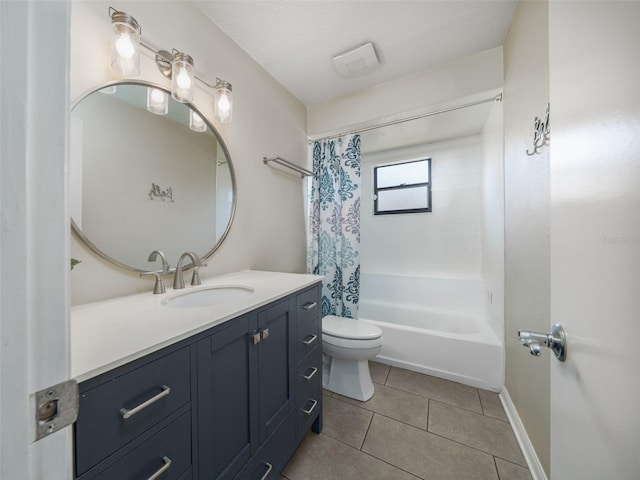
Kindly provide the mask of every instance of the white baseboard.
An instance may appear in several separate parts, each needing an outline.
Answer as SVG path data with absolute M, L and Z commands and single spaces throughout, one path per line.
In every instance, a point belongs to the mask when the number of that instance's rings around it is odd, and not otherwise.
M 499 396 L 505 411 L 527 464 L 533 480 L 548 480 L 548 479 L 523 424 L 506 388 L 503 388 Z

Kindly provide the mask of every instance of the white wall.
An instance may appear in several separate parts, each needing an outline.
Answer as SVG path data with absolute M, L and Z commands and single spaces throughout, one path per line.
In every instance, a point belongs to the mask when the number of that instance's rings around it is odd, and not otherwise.
M 329 101 L 308 107 L 308 135 L 313 136 L 335 132 L 347 126 L 369 123 L 373 120 L 405 112 L 412 112 L 418 109 L 502 87 L 502 47 L 497 47 L 397 80 L 385 83 Z
M 110 21 L 107 7 L 112 6 L 133 15 L 142 25 L 143 39 L 157 47 L 169 50 L 173 48 L 188 52 L 194 58 L 196 72 L 212 82 L 217 76 L 232 83 L 234 95 L 234 120 L 230 124 L 216 125 L 227 146 L 236 172 L 238 192 L 237 209 L 233 226 L 224 244 L 207 262 L 209 266 L 201 271 L 203 277 L 249 268 L 297 272 L 304 272 L 306 259 L 303 190 L 300 177 L 276 171 L 262 164 L 262 157 L 278 155 L 305 166 L 307 162 L 306 125 L 306 108 L 250 58 L 191 3 L 174 1 L 122 2 L 93 2 L 73 1 L 72 6 L 71 47 L 71 99 L 75 98 L 98 84 L 119 78 L 110 67 Z M 72 243 L 72 256 L 83 261 L 72 273 L 72 304 L 79 304 L 139 292 L 151 291 L 153 279 L 140 279 L 137 274 L 128 273 L 103 261 L 74 239 Z M 140 78 L 169 86 L 169 82 L 160 74 L 149 56 L 143 54 Z M 197 89 L 194 102 L 209 119 L 213 121 L 213 103 L 210 93 Z M 174 266 L 178 259 L 169 259 Z M 148 245 L 149 252 L 156 247 Z
M 480 135 L 459 139 L 368 154 L 364 152 L 362 159 L 361 250 L 361 268 L 363 272 L 374 273 L 411 274 L 439 277 L 478 278 L 481 273 L 482 143 Z M 432 196 L 432 213 L 423 213 L 373 216 L 373 168 L 380 164 L 416 159 L 431 158 Z
M 504 47 L 505 58 L 504 116 L 505 166 L 505 334 L 506 360 L 505 385 L 541 462 L 548 474 L 550 453 L 549 448 L 549 363 L 551 355 L 545 353 L 536 359 L 518 343 L 517 334 L 518 329 L 546 332 L 549 328 L 550 306 L 550 264 L 549 241 L 550 216 L 549 203 L 549 149 L 545 148 L 538 156 L 527 156 L 525 152 L 532 146 L 534 117 L 544 115 L 549 96 L 548 29 L 548 5 L 546 1 L 525 1 L 518 4 Z

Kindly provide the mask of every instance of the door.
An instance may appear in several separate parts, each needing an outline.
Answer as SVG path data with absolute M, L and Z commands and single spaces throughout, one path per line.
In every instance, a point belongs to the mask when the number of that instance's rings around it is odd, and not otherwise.
M 197 344 L 198 385 L 197 410 L 198 445 L 199 453 L 199 478 L 214 479 L 232 479 L 247 462 L 253 453 L 257 450 L 258 436 L 254 426 L 257 416 L 257 390 L 256 347 L 253 343 L 251 333 L 255 330 L 257 319 L 254 313 L 229 321 L 230 325 L 217 331 Z
M 563 363 L 551 361 L 551 479 L 598 479 L 637 480 L 640 476 L 640 92 L 640 2 L 552 2 L 549 9 L 551 129 L 550 171 L 551 187 L 551 323 L 563 323 L 568 335 L 568 359 Z
M 272 433 L 293 407 L 292 394 L 293 364 L 292 357 L 293 353 L 292 334 L 293 321 L 291 317 L 293 310 L 293 298 L 279 303 L 260 313 L 258 319 L 258 328 L 261 333 L 261 340 L 258 345 L 259 373 L 259 400 L 260 422 L 259 431 L 260 445 Z
M 62 2 L 0 2 L 0 82 L 2 86 L 0 101 L 0 260 L 0 479 L 65 480 L 72 477 L 70 429 L 65 428 L 35 443 L 35 392 L 69 379 L 69 218 L 66 199 L 66 145 L 69 104 L 68 82 L 70 3 Z

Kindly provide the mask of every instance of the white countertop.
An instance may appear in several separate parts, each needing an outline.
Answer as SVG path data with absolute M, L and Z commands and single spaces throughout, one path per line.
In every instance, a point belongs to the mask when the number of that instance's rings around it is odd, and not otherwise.
M 80 382 L 125 364 L 276 300 L 319 281 L 323 277 L 314 275 L 256 271 L 247 270 L 203 280 L 201 286 L 175 290 L 168 288 L 165 294 L 155 295 L 151 292 L 123 297 L 73 307 L 71 311 L 71 377 Z M 248 286 L 254 289 L 253 293 L 241 299 L 210 306 L 190 308 L 171 308 L 160 304 L 164 299 L 190 291 L 217 285 L 221 286 L 236 285 Z M 188 272 L 185 277 L 188 283 Z

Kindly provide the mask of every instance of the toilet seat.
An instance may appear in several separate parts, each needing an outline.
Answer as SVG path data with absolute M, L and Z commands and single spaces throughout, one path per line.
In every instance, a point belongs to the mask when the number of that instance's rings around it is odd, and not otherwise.
M 328 315 L 322 318 L 322 330 L 323 336 L 328 336 L 337 339 L 342 339 L 358 341 L 375 340 L 381 338 L 382 334 L 382 330 L 378 327 L 374 325 L 356 320 L 330 315 Z

